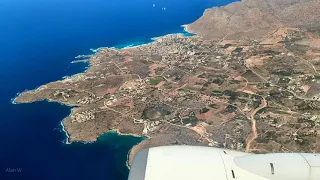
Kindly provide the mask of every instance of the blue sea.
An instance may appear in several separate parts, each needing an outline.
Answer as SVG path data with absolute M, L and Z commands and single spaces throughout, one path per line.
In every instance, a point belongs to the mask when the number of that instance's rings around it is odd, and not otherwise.
M 171 33 L 184 33 L 181 25 L 191 23 L 201 16 L 206 8 L 228 4 L 235 0 L 97 0 L 0 0 L 0 139 L 0 180 L 49 180 L 53 179 L 66 180 L 74 179 L 81 180 L 125 180 L 129 174 L 126 165 L 127 152 L 144 138 L 128 136 L 119 136 L 114 132 L 103 135 L 94 143 L 79 143 L 65 144 L 66 137 L 60 126 L 61 120 L 70 114 L 70 108 L 56 103 L 40 102 L 15 105 L 11 103 L 11 99 L 26 89 L 33 89 L 43 84 L 83 71 L 87 68 L 87 64 L 83 63 L 70 64 L 78 55 L 94 53 L 89 49 L 95 49 L 101 47 L 122 47 L 142 44 L 150 42 L 152 37 L 157 37 Z

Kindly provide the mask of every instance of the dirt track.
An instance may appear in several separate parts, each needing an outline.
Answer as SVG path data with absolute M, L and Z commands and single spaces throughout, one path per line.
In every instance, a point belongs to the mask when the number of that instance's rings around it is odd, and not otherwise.
M 255 114 L 260 110 L 266 107 L 267 107 L 267 102 L 265 98 L 263 97 L 262 96 L 263 100 L 262 104 L 251 113 L 250 117 L 252 124 L 252 132 L 253 136 L 248 140 L 246 147 L 246 152 L 250 152 L 251 143 L 255 140 L 258 136 L 256 128 L 256 120 L 254 118 Z

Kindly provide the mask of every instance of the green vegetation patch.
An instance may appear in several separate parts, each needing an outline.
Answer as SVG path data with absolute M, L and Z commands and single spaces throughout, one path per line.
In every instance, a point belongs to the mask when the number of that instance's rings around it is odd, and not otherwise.
M 316 78 L 314 79 L 320 80 L 320 76 L 318 75 L 313 76 Z
M 163 81 L 164 81 L 166 80 L 162 77 L 157 77 L 155 78 L 149 78 L 149 84 L 152 85 L 156 85 Z
M 259 114 L 263 114 L 267 112 L 267 109 L 265 108 L 260 109 L 259 112 L 258 110 L 256 114 L 261 115 Z
M 237 80 L 236 80 L 232 80 L 231 79 L 230 84 L 240 84 L 242 82 Z
M 202 88 L 192 87 L 185 87 L 183 88 L 182 89 L 182 90 L 187 91 L 198 91 Z
M 202 108 L 200 111 L 200 113 L 205 113 L 211 110 L 207 108 Z
M 212 94 L 210 95 L 219 97 L 223 96 L 223 93 L 221 91 L 217 90 L 213 89 L 215 90 L 212 90 Z
M 271 50 L 267 50 L 263 52 L 269 55 L 280 55 L 281 53 L 282 52 L 278 52 Z
M 224 95 L 221 93 L 212 93 L 212 96 L 220 97 Z
M 248 70 L 243 74 L 241 75 L 248 80 L 250 82 L 261 82 L 261 81 L 260 77 L 255 74 L 250 70 Z
M 210 104 L 209 107 L 214 109 L 218 109 L 220 107 L 216 104 Z
M 169 106 L 165 104 L 159 104 L 152 106 L 145 109 L 144 110 L 141 117 L 143 119 L 156 120 L 164 118 L 167 115 L 171 114 L 171 110 L 170 106 Z

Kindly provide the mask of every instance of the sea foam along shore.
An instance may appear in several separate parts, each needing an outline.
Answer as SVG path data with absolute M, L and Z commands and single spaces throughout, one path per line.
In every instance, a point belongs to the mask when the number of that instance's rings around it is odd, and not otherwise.
M 68 133 L 65 129 L 64 124 L 63 126 L 63 121 L 64 119 L 60 121 L 61 129 L 63 131 L 65 136 L 65 140 L 63 142 L 66 144 L 71 144 L 71 142 L 69 140 L 70 137 Z M 72 112 L 70 109 L 70 113 L 67 117 L 71 116 Z
M 109 48 L 120 49 L 125 49 L 136 48 L 138 47 L 147 45 L 154 42 L 163 37 L 169 35 L 177 34 L 188 37 L 189 36 L 197 36 L 197 35 L 187 31 L 187 25 L 181 25 L 182 29 L 182 32 L 166 34 L 161 36 L 150 38 L 150 40 L 144 42 L 140 41 L 127 43 L 118 45 L 116 46 L 110 47 Z M 99 50 L 109 47 L 100 47 L 101 48 L 94 49 L 93 48 L 94 52 L 99 52 Z
M 200 37 L 200 36 L 189 31 L 188 28 L 189 25 L 188 24 L 186 25 L 181 25 L 181 27 L 182 27 L 184 32 L 182 34 L 185 36 L 196 36 Z
M 71 144 L 71 142 L 69 140 L 69 135 L 65 129 L 64 125 L 63 124 L 63 120 L 66 118 L 62 119 L 60 122 L 62 132 L 63 131 L 65 136 L 66 136 L 65 140 L 62 141 L 66 144 Z M 22 92 L 17 93 L 15 97 L 10 99 L 11 104 L 20 104 L 15 102 L 15 101 L 19 96 L 22 93 L 27 91 L 29 90 L 25 90 Z M 70 112 L 68 116 L 67 117 L 71 116 L 72 112 L 70 109 Z M 36 90 L 40 88 L 42 86 L 39 86 L 39 87 L 34 90 Z M 65 106 L 64 104 L 58 103 L 60 104 Z M 72 108 L 69 106 L 68 106 L 68 107 Z M 49 102 L 51 101 L 46 101 Z
M 13 104 L 17 104 L 15 101 L 20 95 L 22 92 L 18 92 L 17 94 L 16 92 L 16 96 L 10 99 L 10 103 Z
M 20 104 L 15 102 L 18 97 L 23 93 L 28 91 L 30 90 L 26 89 L 21 92 L 16 93 L 15 97 L 11 98 L 10 101 L 11 104 Z M 39 86 L 32 91 L 34 91 L 38 90 L 43 86 L 41 85 Z

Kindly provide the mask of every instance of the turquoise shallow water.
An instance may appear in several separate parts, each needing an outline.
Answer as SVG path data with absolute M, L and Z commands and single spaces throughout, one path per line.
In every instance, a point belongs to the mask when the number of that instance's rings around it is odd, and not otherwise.
M 143 40 L 143 38 L 137 38 L 136 40 L 132 40 L 125 43 L 114 46 L 113 47 L 117 49 L 119 49 L 131 47 L 147 44 L 153 42 L 154 37 L 151 37 L 153 38 Z M 193 36 L 196 34 L 190 33 L 188 32 L 183 29 L 180 29 L 180 32 L 175 32 L 181 34 L 184 36 Z M 96 53 L 96 50 L 92 49 L 94 53 L 95 51 Z M 173 34 L 172 32 L 171 34 Z
M 186 1 L 176 0 L 98 0 L 0 0 L 0 7 L 0 136 L 1 140 L 0 151 L 0 180 L 33 180 L 68 179 L 123 180 L 127 178 L 128 172 L 125 164 L 128 151 L 134 145 L 138 143 L 143 139 L 129 136 L 119 136 L 114 133 L 102 135 L 97 142 L 88 144 L 76 143 L 69 145 L 63 143 L 66 137 L 61 128 L 60 121 L 70 114 L 70 108 L 56 103 L 38 102 L 30 104 L 13 105 L 10 100 L 25 89 L 34 89 L 42 84 L 57 80 L 69 75 L 84 71 L 87 67 L 87 63 L 70 63 L 78 54 L 91 54 L 90 48 L 109 47 L 115 47 L 119 48 L 151 42 L 151 37 L 158 37 L 170 33 L 184 33 L 181 25 L 191 23 L 202 15 L 205 8 L 229 4 L 233 0 L 190 0 Z M 8 169 L 19 169 L 22 171 L 10 173 Z M 163 7 L 167 7 L 164 12 Z

